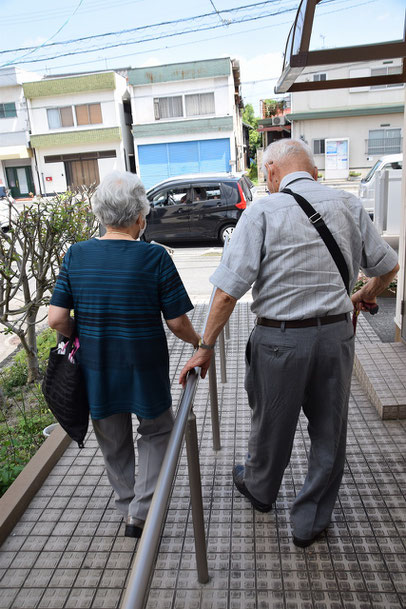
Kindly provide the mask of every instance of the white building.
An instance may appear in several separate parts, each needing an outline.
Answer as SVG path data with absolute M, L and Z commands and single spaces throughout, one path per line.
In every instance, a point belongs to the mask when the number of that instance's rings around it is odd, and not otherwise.
M 289 118 L 292 122 L 292 138 L 301 138 L 308 142 L 314 152 L 316 162 L 320 170 L 326 170 L 326 151 L 325 140 L 341 141 L 348 138 L 348 170 L 360 171 L 364 176 L 380 156 L 402 152 L 402 135 L 404 104 L 404 84 L 398 84 L 374 86 L 299 92 L 292 92 L 292 112 Z M 323 80 L 375 76 L 401 72 L 400 60 L 379 60 L 363 64 L 317 67 L 317 73 L 301 75 L 297 80 L 298 83 L 308 80 Z
M 31 150 L 29 144 L 29 124 L 26 103 L 23 91 L 23 82 L 42 79 L 39 74 L 30 73 L 13 66 L 9 66 L 0 70 L 0 185 L 10 189 L 13 197 L 17 198 L 26 197 L 35 192 L 33 176 L 34 172 L 34 167 Z
M 40 81 L 24 83 L 24 89 L 31 126 L 31 146 L 36 157 L 38 169 L 37 176 L 39 190 L 46 194 L 62 192 L 67 189 L 99 182 L 105 174 L 115 169 L 123 171 L 133 168 L 133 146 L 130 128 L 130 104 L 126 81 L 124 77 L 112 71 L 72 76 L 47 78 Z
M 238 62 L 229 58 L 216 59 L 132 69 L 128 70 L 128 80 L 131 90 L 134 144 L 137 171 L 147 188 L 170 176 L 188 173 L 241 170 L 245 169 L 242 124 L 241 118 L 240 77 Z

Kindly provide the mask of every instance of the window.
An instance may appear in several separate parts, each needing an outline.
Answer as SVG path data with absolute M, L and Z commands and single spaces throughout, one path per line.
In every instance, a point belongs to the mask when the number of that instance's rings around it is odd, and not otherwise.
M 218 184 L 211 185 L 207 184 L 209 185 L 194 186 L 193 191 L 193 202 L 206 201 L 214 200 L 218 200 L 221 198 L 220 185 Z
M 314 140 L 313 141 L 313 154 L 324 154 L 325 152 L 325 140 L 323 139 L 316 139 Z
M 320 73 L 318 74 L 314 74 L 313 77 L 313 81 L 317 82 L 318 81 L 325 81 L 327 80 L 326 75 L 327 77 L 326 73 Z
M 369 138 L 367 141 L 367 155 L 386 154 L 396 154 L 401 152 L 402 145 L 401 130 L 400 128 L 396 129 L 385 129 L 369 130 Z
M 183 111 L 182 96 L 176 96 L 172 97 L 168 97 L 154 98 L 154 112 L 156 120 L 167 118 L 174 118 L 183 116 Z
M 152 203 L 153 207 L 161 207 L 171 205 L 176 205 L 186 203 L 190 203 L 190 187 L 179 187 L 177 188 L 172 188 L 168 190 L 159 191 L 158 193 L 154 195 L 152 199 Z
M 15 117 L 17 116 L 16 111 L 15 103 L 0 103 L 0 118 L 10 118 Z
M 382 76 L 396 74 L 401 74 L 401 66 L 383 66 L 383 67 L 371 69 L 371 76 Z M 404 83 L 394 83 L 396 84 L 379 85 L 375 85 L 370 87 L 371 90 L 391 88 L 398 87 L 402 87 Z
M 63 127 L 70 127 L 74 125 L 73 120 L 72 109 L 71 106 L 64 107 L 47 109 L 48 124 L 50 129 L 55 129 Z
M 186 116 L 194 116 L 211 114 L 215 113 L 214 97 L 214 93 L 213 92 L 209 93 L 186 95 L 185 98 Z
M 88 104 L 76 105 L 75 108 L 76 117 L 77 125 L 99 124 L 103 122 L 100 103 L 96 103 L 94 104 Z

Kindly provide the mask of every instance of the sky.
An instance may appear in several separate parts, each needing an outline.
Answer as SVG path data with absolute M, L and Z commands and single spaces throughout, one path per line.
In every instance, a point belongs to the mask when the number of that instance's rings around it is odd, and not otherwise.
M 228 56 L 240 60 L 243 102 L 253 104 L 255 113 L 259 115 L 260 99 L 274 97 L 274 87 L 281 72 L 285 43 L 300 0 L 268 0 L 262 3 L 257 0 L 147 0 L 38 0 L 0 0 L 1 27 L 0 54 L 0 66 L 17 65 L 26 70 L 50 75 L 127 67 L 139 67 Z M 310 48 L 330 48 L 402 39 L 406 0 L 323 0 L 316 9 L 315 23 Z M 76 41 L 90 36 L 99 37 Z

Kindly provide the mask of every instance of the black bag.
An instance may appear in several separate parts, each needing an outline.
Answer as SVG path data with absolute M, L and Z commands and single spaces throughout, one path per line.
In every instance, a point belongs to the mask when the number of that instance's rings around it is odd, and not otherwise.
M 82 371 L 74 356 L 69 357 L 71 353 L 76 351 L 74 345 L 76 336 L 72 336 L 63 354 L 58 353 L 58 345 L 50 350 L 48 364 L 42 384 L 42 390 L 49 408 L 59 423 L 72 439 L 78 443 L 79 448 L 83 448 L 83 443 L 88 429 L 89 411 L 85 381 Z

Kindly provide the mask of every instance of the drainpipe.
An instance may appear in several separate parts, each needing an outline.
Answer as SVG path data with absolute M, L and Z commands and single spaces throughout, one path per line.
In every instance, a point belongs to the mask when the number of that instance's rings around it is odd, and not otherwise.
M 42 192 L 40 175 L 39 173 L 36 152 L 35 148 L 32 148 L 33 154 L 34 154 L 35 168 L 38 180 L 40 195 L 43 196 L 43 192 Z

